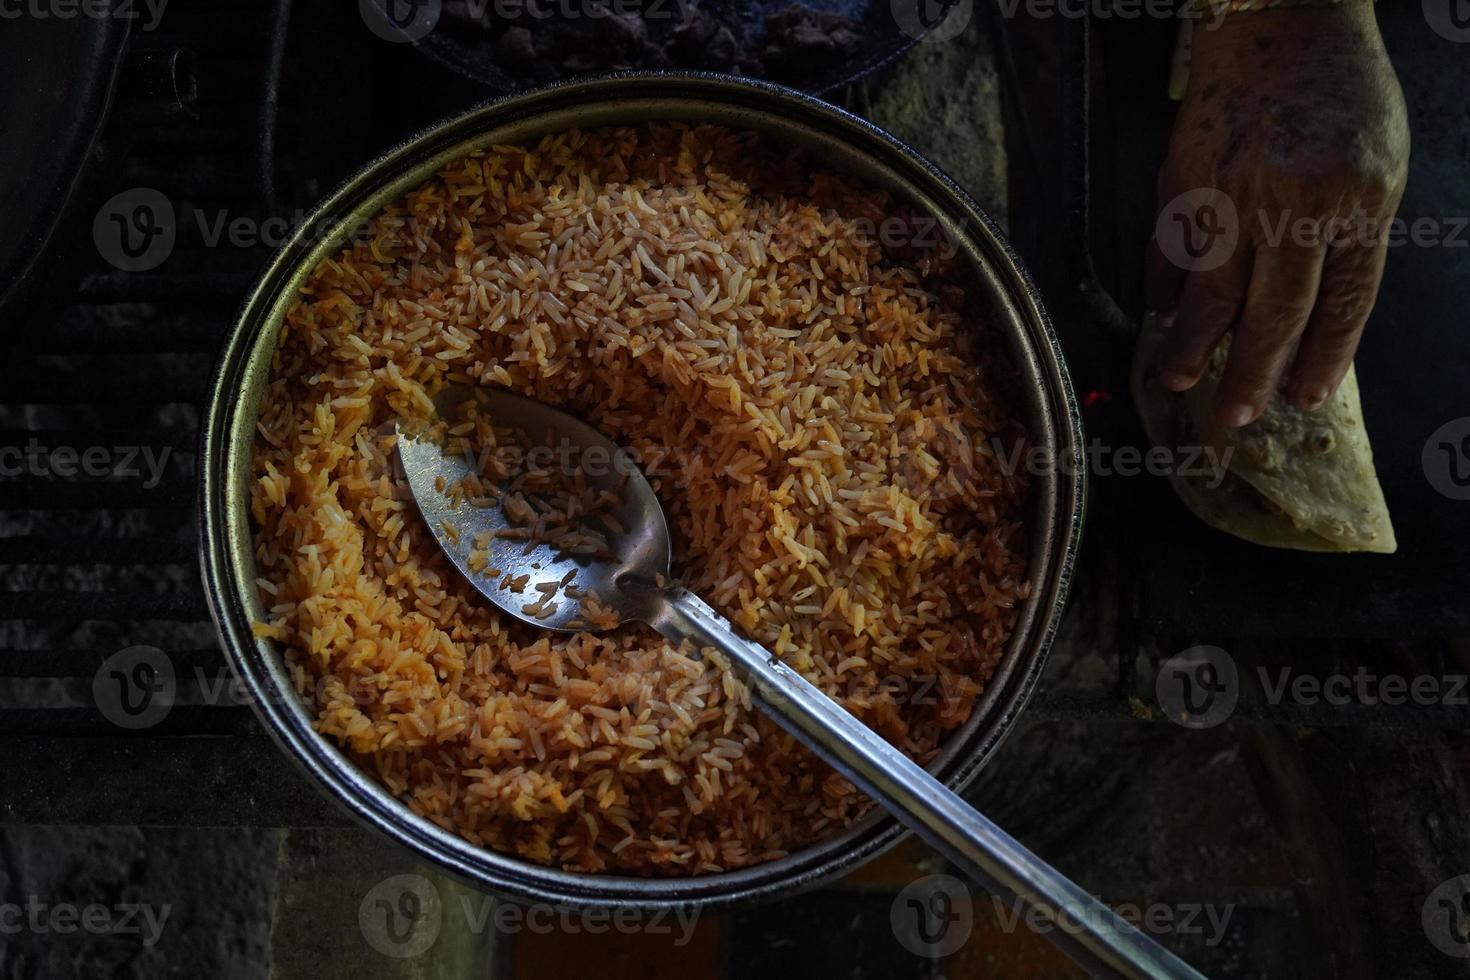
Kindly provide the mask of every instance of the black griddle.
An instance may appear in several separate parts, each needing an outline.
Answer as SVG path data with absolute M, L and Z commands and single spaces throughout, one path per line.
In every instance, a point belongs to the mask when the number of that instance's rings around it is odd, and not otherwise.
M 798 63 L 775 71 L 754 70 L 749 73 L 816 94 L 832 92 L 861 79 L 895 60 L 943 22 L 957 0 L 802 0 L 800 5 L 816 13 L 843 16 L 858 32 L 861 40 L 852 54 L 805 66 Z M 497 24 L 490 14 L 488 28 L 453 17 L 446 8 L 433 30 L 413 43 L 420 52 L 442 65 L 493 90 L 507 92 L 578 74 L 544 69 L 539 76 L 513 71 L 496 55 L 495 40 L 507 27 L 525 24 L 537 31 L 560 28 L 571 32 L 595 26 L 592 18 L 583 14 L 579 21 L 550 26 L 524 15 Z M 663 40 L 676 30 L 685 17 L 701 9 L 733 34 L 738 62 L 758 66 L 766 40 L 766 20 L 794 7 L 798 0 L 622 0 L 621 4 L 608 0 L 612 10 L 647 9 L 657 15 L 646 21 L 649 36 Z M 726 70 L 703 63 L 696 56 L 685 63 L 656 64 L 637 59 L 587 68 L 588 72 L 620 68 L 688 68 Z M 556 11 L 568 3 L 574 11 L 585 12 L 595 0 L 528 0 Z M 513 12 L 522 9 L 522 0 L 514 0 Z
M 43 17 L 7 17 L 0 33 L 0 64 L 5 66 L 5 83 L 0 85 L 0 175 L 0 289 L 0 333 L 44 290 L 45 256 L 56 241 L 58 230 L 73 216 L 75 200 L 84 181 L 111 100 L 132 21 L 123 17 Z

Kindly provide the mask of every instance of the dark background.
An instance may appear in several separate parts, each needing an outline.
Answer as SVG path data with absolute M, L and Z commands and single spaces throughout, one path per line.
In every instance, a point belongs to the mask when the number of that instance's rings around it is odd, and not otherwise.
M 185 221 L 171 256 L 155 270 L 124 273 L 103 260 L 91 233 L 94 216 L 120 190 L 155 187 L 177 210 L 252 219 L 295 215 L 381 149 L 489 92 L 412 51 L 371 36 L 351 4 L 172 1 L 157 29 L 128 39 L 25 20 L 0 23 L 11 49 L 0 119 L 0 199 L 8 215 L 40 202 L 41 223 L 13 221 L 0 245 L 29 271 L 8 281 L 0 310 L 0 446 L 146 446 L 172 452 L 157 487 L 127 478 L 0 477 L 0 902 L 153 903 L 173 908 L 163 940 L 146 949 L 128 935 L 0 934 L 0 976 L 409 976 L 456 972 L 543 977 L 579 969 L 611 975 L 1054 977 L 1068 968 L 1026 930 L 1008 932 L 977 892 L 972 939 L 951 958 L 919 958 L 899 943 L 888 919 L 898 891 L 943 865 L 910 843 L 843 882 L 773 906 L 703 920 L 695 943 L 677 949 L 658 936 L 443 934 L 426 960 L 395 960 L 369 948 L 356 918 L 364 895 L 391 875 L 420 869 L 373 836 L 354 830 L 278 753 L 245 707 L 207 696 L 229 674 L 208 623 L 195 568 L 194 465 L 198 402 L 235 308 L 270 247 L 211 246 Z M 1456 942 L 1420 921 L 1430 891 L 1469 869 L 1466 705 L 1315 704 L 1267 699 L 1257 670 L 1461 679 L 1466 672 L 1464 551 L 1470 505 L 1437 493 L 1420 463 L 1427 437 L 1465 414 L 1470 347 L 1459 321 L 1470 280 L 1465 248 L 1404 246 L 1391 255 L 1382 298 L 1358 362 L 1365 412 L 1401 548 L 1395 556 L 1313 556 L 1257 549 L 1198 524 L 1158 478 L 1096 476 L 1076 594 L 1039 695 L 970 797 L 1047 859 L 1110 902 L 1232 910 L 1224 942 L 1161 936 L 1212 976 L 1446 977 L 1467 967 L 1435 946 Z M 1006 18 L 979 4 L 966 31 L 832 97 L 867 112 L 904 85 L 935 95 L 958 58 L 982 61 L 1005 122 L 878 118 L 942 160 L 960 128 L 1009 180 L 970 188 L 999 212 L 1045 294 L 1068 354 L 1091 436 L 1110 446 L 1145 446 L 1125 390 L 1132 324 L 1140 312 L 1141 260 L 1171 108 L 1164 95 L 1173 23 Z M 1415 152 L 1403 215 L 1448 221 L 1470 213 L 1469 48 L 1435 34 L 1416 4 L 1381 4 L 1378 14 L 1409 100 Z M 1163 662 L 1198 643 L 1226 649 L 1240 672 L 1239 704 L 1226 723 L 1194 732 L 1164 720 L 1154 686 Z M 164 651 L 186 693 L 159 725 L 123 731 L 99 709 L 92 680 L 108 657 L 140 643 Z

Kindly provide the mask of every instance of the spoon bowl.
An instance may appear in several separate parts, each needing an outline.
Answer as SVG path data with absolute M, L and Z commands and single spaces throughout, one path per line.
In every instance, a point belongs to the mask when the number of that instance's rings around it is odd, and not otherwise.
M 452 386 L 434 400 L 441 427 L 407 419 L 397 423 L 397 450 L 410 491 L 447 557 L 463 575 L 502 610 L 531 625 L 560 632 L 598 631 L 617 625 L 611 617 L 588 617 L 588 597 L 600 608 L 614 610 L 617 620 L 644 620 L 655 612 L 647 597 L 670 572 L 671 548 L 668 528 L 658 499 L 631 451 L 621 448 L 592 426 L 549 405 L 502 390 Z M 489 435 L 493 430 L 494 446 L 468 437 L 475 431 Z M 566 513 L 578 506 L 587 508 L 580 513 Z

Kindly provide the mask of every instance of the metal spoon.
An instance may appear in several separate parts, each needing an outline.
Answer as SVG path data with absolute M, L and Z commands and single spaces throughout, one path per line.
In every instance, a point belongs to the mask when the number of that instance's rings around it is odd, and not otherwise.
M 622 619 L 643 621 L 677 644 L 688 639 L 696 649 L 715 648 L 736 665 L 762 710 L 970 875 L 1036 908 L 1053 926 L 1045 933 L 1094 975 L 1157 978 L 1202 976 L 1040 859 L 764 648 L 737 635 L 730 623 L 690 591 L 670 581 L 670 537 L 658 499 L 631 456 L 586 423 L 542 403 L 498 390 L 460 387 L 447 390 L 434 403 L 450 429 L 471 410 L 491 419 L 495 428 L 532 435 L 527 447 L 501 446 L 497 452 L 514 469 L 573 475 L 617 497 L 603 502 L 612 519 L 585 517 L 584 524 L 608 543 L 603 556 L 572 556 L 554 545 L 525 539 L 527 513 L 516 503 L 516 520 L 505 512 L 507 498 L 461 500 L 465 479 L 483 475 L 486 453 L 455 451 L 454 438 L 427 434 L 422 424 L 399 424 L 397 449 L 411 492 L 444 553 L 483 595 L 509 614 L 534 625 L 567 633 L 589 629 L 581 596 L 590 593 Z

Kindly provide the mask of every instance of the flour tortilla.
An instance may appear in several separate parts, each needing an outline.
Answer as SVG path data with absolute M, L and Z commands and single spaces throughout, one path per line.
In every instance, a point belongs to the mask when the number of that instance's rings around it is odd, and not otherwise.
M 1158 378 L 1157 357 L 1164 332 L 1152 315 L 1146 319 L 1134 355 L 1132 383 L 1135 402 L 1152 444 L 1177 451 L 1202 446 L 1212 459 L 1227 464 L 1223 480 L 1215 473 L 1171 474 L 1170 481 L 1187 507 L 1209 525 L 1260 545 L 1313 551 L 1390 553 L 1396 550 L 1395 536 L 1374 466 L 1371 447 L 1364 427 L 1356 375 L 1352 367 L 1333 396 L 1315 412 L 1300 412 L 1276 394 L 1260 420 L 1235 430 L 1214 421 L 1214 399 L 1228 351 L 1229 337 L 1215 351 L 1209 368 L 1196 386 L 1183 394 L 1168 391 Z

